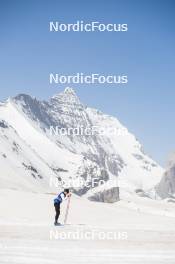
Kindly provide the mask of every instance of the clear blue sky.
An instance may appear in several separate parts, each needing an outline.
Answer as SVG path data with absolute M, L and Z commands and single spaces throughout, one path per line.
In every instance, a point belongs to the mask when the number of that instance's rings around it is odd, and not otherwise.
M 82 102 L 90 106 L 95 107 L 107 113 L 115 116 L 134 133 L 143 145 L 146 152 L 163 165 L 167 159 L 168 155 L 175 149 L 175 124 L 174 120 L 175 106 L 175 14 L 175 1 L 167 0 L 84 0 L 44 0 L 40 1 L 26 0 L 0 0 L 0 101 L 20 93 L 26 93 L 42 99 L 46 99 L 64 88 L 64 85 L 49 85 L 49 72 L 55 72 L 66 74 L 72 74 L 78 72 L 112 74 L 124 73 L 128 75 L 129 82 L 126 86 L 104 85 L 73 85 Z M 66 33 L 49 33 L 49 21 L 59 21 L 65 23 L 73 23 L 78 20 L 88 21 L 98 21 L 104 23 L 127 23 L 129 28 L 128 33 Z

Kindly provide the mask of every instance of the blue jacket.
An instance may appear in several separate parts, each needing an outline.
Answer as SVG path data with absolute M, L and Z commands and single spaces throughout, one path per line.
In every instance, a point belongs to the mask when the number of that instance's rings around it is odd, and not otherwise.
M 65 196 L 64 192 L 62 192 L 59 194 L 58 195 L 54 200 L 54 204 L 58 204 L 63 203 L 61 202 L 65 199 L 66 195 Z

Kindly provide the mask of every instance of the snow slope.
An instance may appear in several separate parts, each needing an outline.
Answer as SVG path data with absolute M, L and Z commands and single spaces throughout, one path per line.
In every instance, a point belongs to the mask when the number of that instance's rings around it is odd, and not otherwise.
M 61 227 L 53 227 L 54 210 L 52 203 L 54 195 L 48 194 L 43 194 L 3 189 L 0 189 L 0 263 L 5 264 L 26 264 L 47 263 L 51 264 L 62 263 L 70 264 L 85 263 L 120 263 L 131 264 L 135 263 L 152 264 L 170 264 L 175 262 L 175 210 L 171 204 L 167 206 L 166 202 L 154 201 L 147 198 L 141 198 L 135 197 L 131 203 L 123 201 L 113 204 L 108 204 L 91 202 L 86 199 L 73 195 L 71 199 L 71 205 L 68 217 L 68 225 Z M 62 206 L 61 223 L 64 219 L 66 201 Z M 107 236 L 115 234 L 118 236 L 110 237 Z M 11 198 L 11 197 L 13 197 L 13 204 Z
M 21 139 L 15 130 L 7 123 L 3 120 L 0 120 L 0 162 L 1 172 L 0 176 L 1 188 L 7 187 L 11 189 L 17 189 L 34 191 L 38 191 L 42 192 L 48 189 L 49 183 L 49 175 L 55 178 L 54 172 L 50 168 L 45 161 L 40 158 L 35 151 L 30 148 L 25 141 Z

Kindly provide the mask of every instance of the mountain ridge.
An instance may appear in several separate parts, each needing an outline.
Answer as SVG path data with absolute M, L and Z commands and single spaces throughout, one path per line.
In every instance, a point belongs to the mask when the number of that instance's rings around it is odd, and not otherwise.
M 0 118 L 5 120 L 16 130 L 19 135 L 48 165 L 51 170 L 57 177 L 65 182 L 71 179 L 74 180 L 79 178 L 89 183 L 95 178 L 105 183 L 100 186 L 96 186 L 93 188 L 85 186 L 72 189 L 79 195 L 93 196 L 100 192 L 107 193 L 109 198 L 110 191 L 106 191 L 106 183 L 111 182 L 111 186 L 107 188 L 112 190 L 112 197 L 108 199 L 114 201 L 119 199 L 118 195 L 114 191 L 113 187 L 119 187 L 112 184 L 117 178 L 121 185 L 126 185 L 125 191 L 120 188 L 120 193 L 135 193 L 137 189 L 141 189 L 145 195 L 153 196 L 155 186 L 159 183 L 163 173 L 163 169 L 142 151 L 142 146 L 134 136 L 119 122 L 117 118 L 104 114 L 96 109 L 88 107 L 82 104 L 75 92 L 72 88 L 66 88 L 64 91 L 52 97 L 47 101 L 43 101 L 29 95 L 20 94 L 12 98 L 6 102 L 6 107 L 0 105 Z M 50 129 L 51 126 L 66 130 L 73 128 L 82 127 L 90 129 L 94 127 L 99 129 L 94 134 L 89 136 L 84 134 L 80 135 L 50 135 Z M 108 127 L 109 128 L 119 134 L 109 134 Z M 107 130 L 107 134 L 101 133 L 100 129 Z

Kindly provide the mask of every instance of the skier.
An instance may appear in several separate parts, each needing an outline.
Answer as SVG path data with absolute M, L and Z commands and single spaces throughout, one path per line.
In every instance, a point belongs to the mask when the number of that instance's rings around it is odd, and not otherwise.
M 60 223 L 58 223 L 58 219 L 60 214 L 60 204 L 69 197 L 71 196 L 71 194 L 69 190 L 70 189 L 64 189 L 64 191 L 58 194 L 58 195 L 54 200 L 54 204 L 55 210 L 56 212 L 54 225 L 60 225 Z

